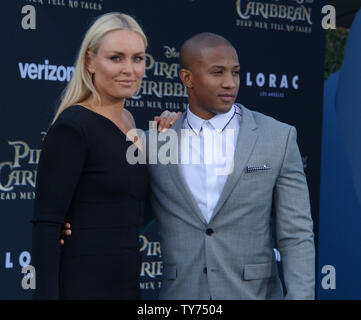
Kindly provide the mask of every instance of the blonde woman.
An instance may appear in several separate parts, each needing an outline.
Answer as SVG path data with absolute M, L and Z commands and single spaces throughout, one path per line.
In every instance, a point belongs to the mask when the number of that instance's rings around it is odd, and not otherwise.
M 147 39 L 137 22 L 127 14 L 109 13 L 98 18 L 89 29 L 82 43 L 76 63 L 73 77 L 65 91 L 62 101 L 44 141 L 38 169 L 33 225 L 33 263 L 36 268 L 36 285 L 35 298 L 42 299 L 138 299 L 140 295 L 139 287 L 140 259 L 138 243 L 138 229 L 141 223 L 141 207 L 146 195 L 148 184 L 146 166 L 140 164 L 130 165 L 126 160 L 126 149 L 134 142 L 126 140 L 127 132 L 136 126 L 131 113 L 124 109 L 125 99 L 134 95 L 138 89 L 145 71 L 145 54 Z M 71 222 L 72 234 L 61 248 L 59 238 L 64 221 Z M 179 116 L 168 112 L 162 116 L 162 124 L 166 126 Z

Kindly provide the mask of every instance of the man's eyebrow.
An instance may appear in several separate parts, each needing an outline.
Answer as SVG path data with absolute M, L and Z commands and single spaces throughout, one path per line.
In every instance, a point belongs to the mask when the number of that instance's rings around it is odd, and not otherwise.
M 225 67 L 226 66 L 219 65 L 214 65 L 209 68 L 211 69 L 215 68 L 224 69 Z
M 216 68 L 220 69 L 224 69 L 226 67 L 222 65 L 214 65 L 209 68 L 210 69 Z M 233 69 L 236 68 L 240 68 L 240 65 L 236 65 L 232 67 Z

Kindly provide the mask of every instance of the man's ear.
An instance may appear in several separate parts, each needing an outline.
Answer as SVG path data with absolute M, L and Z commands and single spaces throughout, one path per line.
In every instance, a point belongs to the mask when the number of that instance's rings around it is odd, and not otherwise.
M 191 71 L 182 68 L 181 70 L 180 68 L 179 75 L 181 80 L 186 87 L 190 89 L 191 88 L 193 87 L 192 75 Z
M 94 61 L 94 57 L 95 57 L 93 53 L 89 51 L 87 51 L 85 57 L 85 66 L 88 71 L 90 74 L 94 74 L 95 72 Z

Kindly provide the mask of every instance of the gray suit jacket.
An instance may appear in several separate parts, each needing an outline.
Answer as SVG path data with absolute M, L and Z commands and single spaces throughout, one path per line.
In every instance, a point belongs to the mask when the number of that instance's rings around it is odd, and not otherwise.
M 240 105 L 243 114 L 235 152 L 234 172 L 228 177 L 211 220 L 208 225 L 186 184 L 177 164 L 150 164 L 151 202 L 158 221 L 163 263 L 163 278 L 160 299 L 284 299 L 273 248 L 273 239 L 281 255 L 288 299 L 314 299 L 315 259 L 313 225 L 310 210 L 308 189 L 301 158 L 296 140 L 296 131 L 293 127 L 256 112 L 251 111 Z M 179 134 L 184 120 L 185 112 L 172 128 Z M 273 213 L 276 233 L 274 236 L 270 226 Z M 271 167 L 266 170 L 258 170 L 254 167 L 263 166 Z M 162 146 L 158 141 L 158 149 Z

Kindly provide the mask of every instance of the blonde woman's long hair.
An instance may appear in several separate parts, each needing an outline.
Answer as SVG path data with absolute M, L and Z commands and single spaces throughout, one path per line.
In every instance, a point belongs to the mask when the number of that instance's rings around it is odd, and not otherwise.
M 73 77 L 61 95 L 61 101 L 53 120 L 52 125 L 63 111 L 70 106 L 78 103 L 87 98 L 92 94 L 95 99 L 100 103 L 100 98 L 93 84 L 91 75 L 85 65 L 85 59 L 88 52 L 95 56 L 100 46 L 102 40 L 108 32 L 116 30 L 129 30 L 137 32 L 143 39 L 146 48 L 147 46 L 147 39 L 143 31 L 135 19 L 128 15 L 115 12 L 111 12 L 103 15 L 97 18 L 88 30 L 83 40 L 75 63 Z

